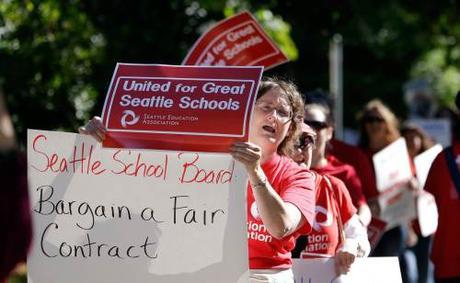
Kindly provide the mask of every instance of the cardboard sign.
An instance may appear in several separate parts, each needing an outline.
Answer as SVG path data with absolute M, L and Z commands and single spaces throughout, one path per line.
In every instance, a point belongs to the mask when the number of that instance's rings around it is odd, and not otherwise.
M 425 191 L 423 191 L 417 198 L 417 211 L 418 221 L 420 229 L 422 236 L 426 237 L 435 233 L 437 229 L 438 223 L 438 211 L 435 199 L 433 195 Z
M 234 16 L 221 21 L 201 36 L 189 52 L 182 64 L 187 65 L 212 66 L 263 66 L 267 69 L 289 61 L 283 53 L 268 36 L 252 15 L 248 12 L 243 12 Z
M 437 144 L 424 152 L 418 155 L 414 158 L 414 163 L 416 170 L 416 176 L 419 183 L 419 186 L 422 190 L 424 186 L 432 163 L 436 157 L 442 150 L 443 149 L 441 145 Z
M 28 282 L 37 283 L 92 283 L 109 282 L 114 283 L 137 282 L 214 282 L 217 277 L 219 282 L 247 282 L 248 267 L 245 192 L 247 181 L 245 172 L 229 155 L 186 152 L 143 151 L 114 149 L 104 149 L 89 136 L 66 133 L 28 130 L 28 158 L 29 190 L 34 228 L 33 243 L 28 259 Z
M 388 190 L 378 196 L 378 200 L 380 211 L 379 218 L 387 223 L 386 230 L 393 228 L 399 225 L 404 225 L 416 218 L 416 199 L 415 192 L 404 184 L 400 184 L 395 186 L 391 189 Z
M 214 152 L 228 152 L 230 145 L 236 141 L 248 141 L 249 124 L 259 80 L 263 71 L 263 67 L 207 67 L 127 64 L 118 63 L 115 69 L 106 99 L 102 115 L 103 123 L 108 131 L 107 137 L 103 143 L 103 147 L 159 149 L 187 151 Z
M 376 177 L 377 189 L 381 192 L 394 187 L 396 184 L 407 181 L 412 177 L 412 174 L 409 156 L 404 138 L 400 138 L 394 142 L 375 154 L 374 153 L 373 160 Z
M 294 259 L 293 261 L 294 283 L 367 283 L 371 282 L 376 283 L 401 283 L 402 281 L 399 265 L 397 257 L 370 257 L 368 258 L 356 258 L 354 263 L 352 264 L 350 272 L 344 275 L 337 276 L 335 270 L 335 263 L 333 258 L 323 259 L 310 259 L 306 260 L 298 259 Z

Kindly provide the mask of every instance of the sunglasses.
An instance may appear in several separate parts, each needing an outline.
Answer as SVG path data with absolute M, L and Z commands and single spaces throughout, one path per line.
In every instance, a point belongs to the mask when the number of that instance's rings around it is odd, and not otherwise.
M 312 128 L 316 131 L 319 131 L 328 127 L 329 126 L 327 122 L 318 121 L 310 120 L 304 120 L 304 123 L 311 127 Z
M 384 119 L 380 117 L 376 116 L 366 116 L 364 117 L 363 118 L 363 122 L 366 123 L 380 123 L 384 122 Z
M 302 151 L 315 145 L 315 140 L 312 136 L 308 135 L 302 135 L 299 139 L 297 143 L 295 145 L 296 148 L 302 150 Z

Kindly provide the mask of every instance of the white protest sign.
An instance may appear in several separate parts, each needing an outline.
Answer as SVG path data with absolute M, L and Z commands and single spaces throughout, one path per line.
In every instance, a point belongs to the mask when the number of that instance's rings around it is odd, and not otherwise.
M 417 208 L 418 220 L 422 236 L 426 237 L 436 232 L 438 224 L 438 211 L 435 199 L 433 195 L 423 190 L 417 199 Z
M 294 259 L 293 261 L 294 283 L 371 283 L 402 283 L 399 265 L 397 257 L 370 257 L 368 258 L 356 258 L 354 263 L 352 264 L 351 269 L 346 275 L 336 276 L 335 267 L 335 263 L 333 258 L 323 259 Z
M 416 200 L 415 195 L 413 190 L 404 185 L 400 185 L 388 190 L 380 194 L 377 199 L 379 204 L 380 210 L 379 218 L 387 223 L 385 229 L 388 230 L 396 226 L 406 224 L 412 219 L 416 218 Z
M 424 186 L 432 163 L 436 157 L 442 150 L 442 145 L 438 144 L 418 155 L 414 158 L 414 164 L 416 169 L 416 173 L 420 188 L 423 188 Z
M 416 124 L 421 128 L 430 136 L 437 142 L 441 144 L 444 147 L 451 145 L 452 141 L 451 123 L 449 119 L 440 118 L 442 119 L 414 119 L 409 122 Z
M 373 160 L 376 176 L 377 188 L 381 193 L 382 192 L 402 182 L 408 181 L 412 176 L 410 161 L 405 140 L 404 138 L 400 138 L 380 151 L 373 155 Z
M 68 133 L 28 130 L 28 167 L 30 194 L 34 228 L 33 246 L 28 259 L 28 282 L 36 283 L 165 282 L 247 282 L 247 240 L 245 198 L 247 180 L 243 168 L 237 165 L 229 155 L 168 151 L 103 149 L 91 137 Z

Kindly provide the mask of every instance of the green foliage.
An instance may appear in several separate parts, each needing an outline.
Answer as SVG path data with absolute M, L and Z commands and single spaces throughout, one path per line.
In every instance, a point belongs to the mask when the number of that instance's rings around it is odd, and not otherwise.
M 264 27 L 264 29 L 267 33 L 277 44 L 288 58 L 293 61 L 297 60 L 298 56 L 298 51 L 296 46 L 290 35 L 291 30 L 291 26 L 286 22 L 279 16 L 275 16 L 270 10 L 266 9 L 260 9 L 255 12 L 255 16 L 260 24 Z
M 320 87 L 327 90 L 329 81 L 328 44 L 334 34 L 342 34 L 344 41 L 344 83 L 345 121 L 348 126 L 354 126 L 354 114 L 369 100 L 379 96 L 401 116 L 406 112 L 402 100 L 402 85 L 410 79 L 422 76 L 430 78 L 442 104 L 450 104 L 454 93 L 459 87 L 460 43 L 460 22 L 458 18 L 458 0 L 425 3 L 409 1 L 391 0 L 382 2 L 370 1 L 307 2 L 303 1 L 205 0 L 138 1 L 42 0 L 0 0 L 0 85 L 4 90 L 9 108 L 22 142 L 27 128 L 74 130 L 89 117 L 101 113 L 103 100 L 116 62 L 180 64 L 188 50 L 204 31 L 215 22 L 243 10 L 251 11 L 273 39 L 292 61 L 273 69 L 267 73 L 292 77 L 304 91 Z
M 415 78 L 421 77 L 427 79 L 431 84 L 433 90 L 439 101 L 441 106 L 453 107 L 456 93 L 460 90 L 460 47 L 457 42 L 460 42 L 460 25 L 456 16 L 453 16 L 450 11 L 446 11 L 446 13 L 439 16 L 438 21 L 432 26 L 436 32 L 431 41 L 432 48 L 424 52 L 419 58 L 413 66 L 410 75 Z
M 253 14 L 269 36 L 279 47 L 288 58 L 292 61 L 298 60 L 298 50 L 291 36 L 291 28 L 290 24 L 283 20 L 281 16 L 273 14 L 269 9 L 263 8 L 258 8 Z M 235 15 L 237 12 L 245 10 L 251 10 L 251 6 L 249 3 L 242 1 L 229 1 L 224 9 L 224 16 L 229 17 Z
M 455 65 L 449 64 L 449 53 L 445 48 L 438 48 L 429 51 L 422 56 L 415 64 L 411 71 L 411 76 L 415 78 L 424 78 L 431 83 L 431 86 L 437 96 L 440 103 L 443 106 L 453 107 L 455 96 L 458 90 L 460 90 L 460 69 Z
M 97 32 L 87 17 L 81 10 L 77 1 L 40 0 L 42 1 L 23 0 L 25 1 L 6 1 L 0 2 L 1 20 L 2 25 L 0 52 L 0 75 L 8 104 L 17 129 L 22 138 L 27 127 L 51 129 L 62 128 L 68 129 L 74 128 L 88 118 L 88 111 L 93 106 L 97 92 L 90 81 L 92 65 L 97 62 L 105 44 L 103 35 Z

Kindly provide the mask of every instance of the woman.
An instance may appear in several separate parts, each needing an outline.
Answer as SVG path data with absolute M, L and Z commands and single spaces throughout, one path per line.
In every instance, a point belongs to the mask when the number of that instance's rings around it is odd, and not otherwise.
M 405 123 L 401 128 L 401 135 L 405 139 L 409 155 L 412 160 L 418 155 L 432 147 L 434 144 L 432 139 L 419 127 L 414 124 L 409 123 Z
M 418 226 L 415 222 L 414 225 L 414 229 L 408 229 L 408 244 L 409 248 L 405 252 L 405 257 L 410 259 L 413 258 L 416 262 L 417 272 L 414 272 L 414 275 L 417 279 L 417 283 L 422 283 L 433 282 L 433 267 L 429 260 L 431 241 L 432 236 L 423 237 L 419 231 Z M 401 134 L 405 139 L 408 151 L 412 164 L 415 157 L 433 146 L 433 141 L 423 130 L 414 124 L 406 123 L 401 127 Z M 418 192 L 422 192 L 422 188 L 419 188 Z M 414 169 L 415 165 L 413 165 Z
M 231 147 L 230 152 L 233 157 L 244 165 L 249 179 L 249 183 L 247 195 L 248 225 L 248 241 L 249 261 L 251 282 L 293 282 L 291 251 L 294 247 L 296 239 L 300 233 L 309 233 L 314 215 L 315 182 L 313 174 L 308 170 L 299 166 L 289 158 L 285 154 L 297 139 L 303 115 L 303 102 L 299 93 L 293 84 L 277 79 L 266 79 L 260 83 L 250 127 L 249 142 L 238 142 Z M 95 117 L 84 127 L 80 128 L 81 133 L 90 134 L 100 141 L 105 138 L 106 132 L 99 117 Z
M 334 121 L 332 109 L 332 101 L 325 93 L 319 90 L 306 93 L 304 98 L 305 106 L 304 122 L 316 131 L 317 137 L 316 145 L 313 151 L 311 168 L 315 171 L 322 175 L 326 174 L 337 178 L 344 182 L 352 199 L 354 205 L 358 210 L 359 220 L 366 226 L 371 222 L 371 213 L 363 192 L 361 181 L 354 167 L 341 161 L 328 151 L 334 131 Z
M 349 194 L 343 182 L 337 178 L 326 175 L 322 176 L 318 174 L 316 180 L 316 216 L 312 231 L 307 235 L 299 237 L 295 250 L 301 259 L 302 258 L 335 257 L 336 269 L 338 273 L 344 273 L 348 272 L 352 264 L 357 256 L 363 257 L 368 255 L 370 251 L 370 246 L 367 237 L 367 233 L 365 228 L 359 220 Z M 303 123 L 303 133 L 296 146 L 296 150 L 291 155 L 294 160 L 307 168 L 309 168 L 314 155 L 317 133 L 307 125 Z
M 375 99 L 366 104 L 360 116 L 360 138 L 358 144 L 361 149 L 367 154 L 371 164 L 373 155 L 400 138 L 399 123 L 396 117 L 388 107 L 383 104 L 380 100 Z M 414 268 L 411 263 L 406 261 L 404 257 L 404 249 L 405 251 L 408 230 L 406 225 L 400 225 L 386 231 L 383 235 L 373 251 L 372 256 L 398 256 L 399 258 L 403 282 L 411 282 L 410 272 Z M 376 199 L 371 205 L 373 215 L 379 217 L 380 211 Z M 371 193 L 377 197 L 378 191 Z

